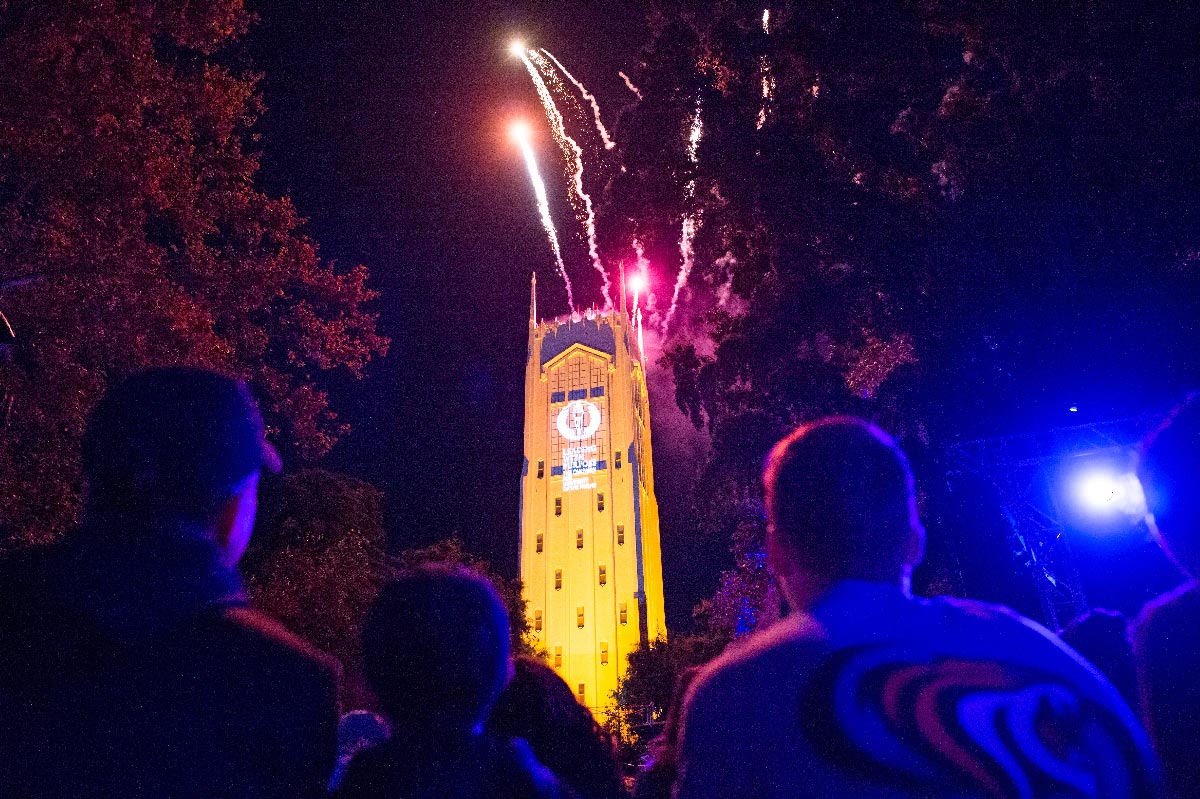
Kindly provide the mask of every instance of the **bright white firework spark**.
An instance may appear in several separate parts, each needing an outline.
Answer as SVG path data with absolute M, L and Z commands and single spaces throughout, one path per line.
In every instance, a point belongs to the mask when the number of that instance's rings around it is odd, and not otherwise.
M 548 199 L 544 183 L 541 177 L 536 158 L 529 141 L 529 128 L 524 122 L 513 123 L 509 133 L 517 143 L 523 155 L 535 193 L 539 214 L 554 256 L 557 268 L 564 281 L 566 289 L 568 304 L 573 313 L 575 309 L 572 286 L 565 268 L 555 227 L 550 213 Z
M 602 290 L 606 309 L 612 307 L 609 277 L 599 257 L 596 241 L 595 216 L 590 196 L 586 192 L 583 185 L 583 150 L 566 131 L 565 122 L 538 67 L 542 67 L 549 73 L 552 68 L 540 54 L 531 50 L 524 50 L 519 55 L 530 76 L 547 115 L 553 134 L 573 168 L 571 175 L 571 189 L 584 208 L 576 207 L 576 212 L 584 226 L 590 256 L 593 266 L 603 277 Z
M 689 210 L 685 210 L 679 248 L 681 259 L 681 267 L 676 280 L 670 306 L 665 315 L 662 326 L 664 336 L 677 309 L 679 297 L 686 284 L 693 266 L 694 253 L 693 242 L 698 223 L 697 216 Z M 687 157 L 693 167 L 698 164 L 698 149 L 703 133 L 703 125 L 701 113 L 701 104 L 698 99 L 689 130 L 688 144 L 686 150 Z M 693 177 L 685 186 L 685 200 L 689 205 L 695 196 L 695 179 Z
M 562 74 L 573 84 L 583 97 L 591 106 L 596 127 L 607 150 L 615 147 L 615 143 L 610 137 L 603 123 L 599 106 L 596 99 L 581 82 L 576 79 L 558 60 L 553 54 L 543 48 L 540 52 L 554 63 Z
M 642 94 L 636 85 L 631 80 L 625 72 L 619 70 L 618 74 L 622 79 L 627 88 L 636 96 L 639 101 L 643 99 Z
M 771 70 L 770 62 L 765 54 L 759 57 L 761 77 L 761 86 L 762 102 L 756 123 L 756 129 L 761 130 L 767 119 L 769 106 L 773 100 L 776 82 Z M 762 21 L 762 28 L 765 34 L 770 35 L 770 9 L 763 9 Z

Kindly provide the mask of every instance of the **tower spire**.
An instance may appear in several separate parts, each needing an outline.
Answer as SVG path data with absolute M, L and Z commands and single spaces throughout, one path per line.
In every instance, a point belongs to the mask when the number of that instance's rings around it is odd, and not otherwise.
M 533 329 L 537 324 L 536 297 L 536 272 L 533 272 L 531 280 L 531 296 L 530 309 L 529 326 Z
M 619 308 L 622 319 L 625 318 L 627 312 L 626 291 L 626 285 L 623 260 L 619 261 L 620 299 L 620 304 Z

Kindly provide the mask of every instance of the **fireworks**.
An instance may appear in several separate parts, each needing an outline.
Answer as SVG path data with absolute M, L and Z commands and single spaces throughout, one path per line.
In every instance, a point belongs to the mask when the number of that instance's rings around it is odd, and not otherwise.
M 509 134 L 518 145 L 524 158 L 534 190 L 540 217 L 555 258 L 557 268 L 564 281 L 570 310 L 574 311 L 573 291 L 570 280 L 566 272 L 554 223 L 550 213 L 548 199 L 544 183 L 540 175 L 535 155 L 529 141 L 529 126 L 523 122 L 513 123 Z
M 583 150 L 566 130 L 565 121 L 539 68 L 552 75 L 552 68 L 547 60 L 535 51 L 522 48 L 518 54 L 515 42 L 509 51 L 519 55 L 530 76 L 548 119 L 554 137 L 572 168 L 570 172 L 570 182 L 572 204 L 584 228 L 590 258 L 593 266 L 603 277 L 602 291 L 606 308 L 611 308 L 610 280 L 599 256 L 596 242 L 595 217 L 592 202 L 583 185 Z
M 622 79 L 626 87 L 636 96 L 639 101 L 643 99 L 642 94 L 636 85 L 631 80 L 625 72 L 619 70 L 618 74 Z
M 568 132 L 565 118 L 555 99 L 555 93 L 576 100 L 561 78 L 565 78 L 590 105 L 594 122 L 605 151 L 614 148 L 615 144 L 604 125 L 598 101 L 549 51 L 528 49 L 522 41 L 514 41 L 508 50 L 524 64 L 542 105 L 554 139 L 563 153 L 567 166 L 568 198 L 583 228 L 592 265 L 602 277 L 605 309 L 611 309 L 610 279 L 598 252 L 593 204 L 584 187 L 584 150 Z M 633 243 L 637 258 L 637 270 L 627 285 L 633 294 L 632 316 L 640 331 L 642 315 L 650 311 L 652 324 L 660 324 L 665 337 L 693 267 L 694 259 L 694 241 L 700 222 L 699 212 L 693 209 L 697 182 L 693 175 L 685 185 L 685 208 L 679 240 L 680 268 L 675 281 L 670 306 L 660 318 L 654 307 L 654 297 L 648 293 L 649 269 L 642 242 L 636 238 Z M 567 283 L 569 303 L 575 310 L 570 287 L 546 197 L 526 135 L 518 136 L 535 188 L 539 210 L 560 272 Z M 685 151 L 689 164 L 694 168 L 698 163 L 699 145 L 703 135 L 701 104 L 697 98 L 694 112 L 690 117 Z M 642 94 L 623 71 L 620 76 L 629 90 L 642 100 Z M 769 10 L 763 16 L 764 31 L 769 28 Z
M 599 106 L 597 100 L 585 87 L 581 82 L 574 78 L 568 70 L 548 51 L 543 48 L 540 52 L 552 61 L 561 73 L 575 86 L 582 96 L 591 106 L 596 127 L 607 150 L 615 147 L 615 142 L 610 138 L 602 120 Z
M 664 336 L 677 309 L 680 295 L 687 282 L 693 265 L 694 255 L 693 243 L 699 218 L 690 209 L 685 209 L 679 247 L 681 266 L 675 282 L 671 303 L 663 319 L 662 328 Z M 698 149 L 703 133 L 703 123 L 701 113 L 701 102 L 697 100 L 690 124 L 686 153 L 690 163 L 694 168 L 698 163 Z M 685 186 L 685 202 L 690 205 L 695 195 L 695 179 L 691 178 Z

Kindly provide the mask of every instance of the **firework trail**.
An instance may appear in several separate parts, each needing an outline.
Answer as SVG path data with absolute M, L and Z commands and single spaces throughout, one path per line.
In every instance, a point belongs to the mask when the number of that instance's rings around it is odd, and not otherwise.
M 636 85 L 631 80 L 625 72 L 619 70 L 618 74 L 622 79 L 628 89 L 636 96 L 639 101 L 643 99 L 642 94 Z
M 679 248 L 681 259 L 681 267 L 676 279 L 671 303 L 664 317 L 662 328 L 665 337 L 670 323 L 677 309 L 679 297 L 686 284 L 693 266 L 694 252 L 693 243 L 698 221 L 696 214 L 686 209 L 683 221 Z M 695 111 L 691 121 L 686 152 L 690 164 L 694 167 L 698 164 L 698 148 L 703 132 L 700 101 L 697 100 Z M 685 200 L 689 205 L 695 196 L 695 179 L 691 178 L 685 186 Z
M 569 308 L 574 312 L 574 306 L 572 285 L 566 272 L 556 231 L 550 212 L 547 194 L 537 163 L 536 158 L 528 139 L 528 128 L 522 125 L 516 125 L 512 131 L 512 135 L 520 148 L 525 161 L 534 190 L 540 217 L 554 256 L 559 273 L 564 280 Z
M 571 186 L 574 196 L 583 208 L 573 202 L 577 215 L 585 228 L 589 254 L 593 266 L 601 275 L 603 280 L 602 289 L 606 309 L 612 307 L 610 291 L 611 282 L 599 256 L 596 242 L 595 217 L 591 199 L 583 187 L 583 150 L 566 131 L 565 122 L 538 67 L 552 73 L 552 68 L 542 56 L 535 51 L 514 47 L 513 52 L 520 57 L 530 76 L 547 115 L 555 139 L 573 167 L 571 175 Z
M 596 127 L 604 144 L 605 149 L 611 149 L 615 148 L 615 143 L 610 137 L 602 121 L 600 109 L 597 100 L 586 88 L 583 84 L 579 81 L 561 64 L 556 57 L 544 48 L 539 51 L 554 63 L 562 74 L 573 84 L 583 97 L 591 106 Z
M 756 123 L 756 129 L 761 130 L 767 119 L 769 107 L 773 100 L 776 82 L 771 70 L 771 65 L 766 55 L 761 55 L 759 59 L 761 78 L 761 90 L 762 102 Z M 770 35 L 770 8 L 763 10 L 762 21 L 762 28 L 765 34 Z

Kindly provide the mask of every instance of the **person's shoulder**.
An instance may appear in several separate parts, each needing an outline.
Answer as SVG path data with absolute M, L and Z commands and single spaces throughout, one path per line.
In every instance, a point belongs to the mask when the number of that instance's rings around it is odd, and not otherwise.
M 782 673 L 794 671 L 794 667 L 807 658 L 815 659 L 827 649 L 825 629 L 815 620 L 804 613 L 780 621 L 768 628 L 731 643 L 723 653 L 703 667 L 688 690 L 686 704 L 691 705 L 702 701 L 705 696 L 731 697 L 743 690 L 753 693 L 761 683 L 770 681 Z M 785 662 L 790 668 L 783 668 Z
M 1183 630 L 1187 631 L 1189 642 L 1194 636 L 1192 630 L 1198 627 L 1197 622 L 1200 618 L 1200 586 L 1194 581 L 1188 581 L 1172 590 L 1148 602 L 1143 608 L 1132 624 L 1132 638 L 1136 646 L 1158 637 L 1171 637 L 1173 633 Z
M 336 680 L 340 675 L 341 667 L 338 661 L 287 629 L 272 617 L 248 607 L 235 605 L 220 609 L 204 622 L 210 635 L 221 638 L 224 645 L 241 657 L 274 664 L 274 668 L 306 673 L 319 679 Z

